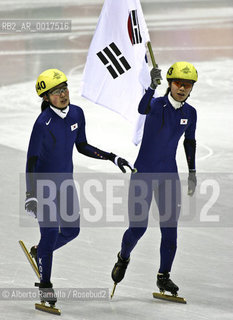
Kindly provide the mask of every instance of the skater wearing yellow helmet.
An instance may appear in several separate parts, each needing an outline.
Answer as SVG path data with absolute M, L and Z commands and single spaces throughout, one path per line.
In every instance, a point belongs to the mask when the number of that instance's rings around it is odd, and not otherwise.
M 196 183 L 195 155 L 196 145 L 195 135 L 196 125 L 196 110 L 186 102 L 198 77 L 195 67 L 189 62 L 182 61 L 174 63 L 168 70 L 167 73 L 168 88 L 164 97 L 153 98 L 155 89 L 162 78 L 160 69 L 154 67 L 151 71 L 151 84 L 139 103 L 138 111 L 142 114 L 146 114 L 146 117 L 142 141 L 139 152 L 134 165 L 137 169 L 137 173 L 131 176 L 131 180 L 129 190 L 129 204 L 128 208 L 129 222 L 129 227 L 124 233 L 121 245 L 121 249 L 117 256 L 118 260 L 114 266 L 112 272 L 112 278 L 115 284 L 119 283 L 123 279 L 130 260 L 130 255 L 133 249 L 146 230 L 148 225 L 148 221 L 149 211 L 153 195 L 155 199 L 159 212 L 161 236 L 160 255 L 160 265 L 157 276 L 156 282 L 158 287 L 161 292 L 167 291 L 176 296 L 179 289 L 177 285 L 170 279 L 170 273 L 175 255 L 177 246 L 177 227 L 181 206 L 181 189 L 176 160 L 176 151 L 180 138 L 184 133 L 184 146 L 189 170 L 188 185 L 188 193 L 191 197 L 195 191 Z
M 133 169 L 127 161 L 113 154 L 98 149 L 87 142 L 85 127 L 85 119 L 83 110 L 79 107 L 70 103 L 69 92 L 67 84 L 67 77 L 63 72 L 57 69 L 48 69 L 41 73 L 36 82 L 36 92 L 42 99 L 41 112 L 36 121 L 33 128 L 28 149 L 26 169 L 27 176 L 26 180 L 27 188 L 25 206 L 27 213 L 38 219 L 41 236 L 39 245 L 31 248 L 31 255 L 35 258 L 40 275 L 40 283 L 38 284 L 41 294 L 41 300 L 49 303 L 53 305 L 56 301 L 56 297 L 54 297 L 51 280 L 51 272 L 52 268 L 53 252 L 78 236 L 80 228 L 79 207 L 78 197 L 73 180 L 73 166 L 72 155 L 74 146 L 76 146 L 77 151 L 89 157 L 102 160 L 110 160 L 121 169 L 122 172 L 126 172 L 125 166 Z M 40 206 L 45 197 L 47 202 L 49 198 L 48 188 L 44 190 L 44 194 L 39 194 L 39 188 L 38 183 L 42 181 L 42 177 L 44 181 L 51 181 L 55 187 L 54 196 L 51 206 Z M 72 191 L 68 192 L 66 198 L 62 197 L 61 187 L 64 181 L 68 181 Z M 64 207 L 69 214 L 64 216 Z M 61 202 L 62 198 L 66 203 Z

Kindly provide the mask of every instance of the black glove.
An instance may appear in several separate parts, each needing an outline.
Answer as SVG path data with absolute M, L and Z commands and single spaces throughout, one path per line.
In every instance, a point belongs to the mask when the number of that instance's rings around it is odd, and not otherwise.
M 114 164 L 118 166 L 123 173 L 126 173 L 126 171 L 124 167 L 125 166 L 129 167 L 132 172 L 135 173 L 137 172 L 137 169 L 132 166 L 128 161 L 112 153 L 110 153 L 109 161 L 110 159 Z
M 191 171 L 190 173 L 189 171 L 188 182 L 188 194 L 189 196 L 193 196 L 194 193 L 196 188 L 197 182 L 196 176 L 196 172 L 195 171 Z
M 159 83 L 160 85 L 160 80 L 162 80 L 161 71 L 161 69 L 159 69 L 156 67 L 157 68 L 152 68 L 151 73 L 150 71 L 151 81 L 150 87 L 155 90 L 158 85 Z
M 37 205 L 38 201 L 36 197 L 34 197 L 31 193 L 27 192 L 26 191 L 25 208 L 26 212 L 31 216 L 35 218 L 37 217 Z

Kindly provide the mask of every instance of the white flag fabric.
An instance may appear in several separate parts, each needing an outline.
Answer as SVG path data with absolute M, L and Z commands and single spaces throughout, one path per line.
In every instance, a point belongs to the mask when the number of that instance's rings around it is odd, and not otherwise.
M 150 40 L 148 30 L 144 18 L 140 2 L 139 0 L 105 0 L 99 20 L 89 50 L 82 80 L 82 96 L 97 104 L 104 106 L 120 114 L 125 118 L 132 123 L 135 129 L 133 141 L 136 145 L 140 142 L 143 130 L 144 120 L 145 116 L 140 116 L 137 110 L 139 102 L 150 83 L 150 76 L 147 62 L 146 61 L 146 43 Z

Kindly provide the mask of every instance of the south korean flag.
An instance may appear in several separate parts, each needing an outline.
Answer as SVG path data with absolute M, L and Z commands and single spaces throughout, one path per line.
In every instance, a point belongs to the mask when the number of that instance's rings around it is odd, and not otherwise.
M 134 129 L 134 136 L 133 141 L 136 145 L 140 142 L 143 131 L 145 116 L 138 113 L 138 105 L 143 95 L 150 84 L 151 79 L 146 57 L 146 44 L 150 39 L 148 31 L 141 7 L 140 0 L 105 0 L 93 38 L 89 49 L 84 71 L 82 82 L 82 96 L 99 105 L 101 105 L 120 114 L 132 124 Z

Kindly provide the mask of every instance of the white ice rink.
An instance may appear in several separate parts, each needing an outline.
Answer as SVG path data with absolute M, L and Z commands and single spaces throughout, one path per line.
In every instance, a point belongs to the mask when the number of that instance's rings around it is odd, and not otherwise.
M 217 205 L 219 217 L 223 213 L 228 224 L 210 224 L 206 227 L 183 227 L 179 228 L 178 248 L 172 271 L 172 278 L 180 286 L 180 295 L 187 299 L 187 305 L 152 300 L 152 292 L 156 290 L 155 278 L 159 265 L 160 232 L 158 226 L 149 228 L 132 253 L 132 258 L 125 278 L 117 287 L 114 299 L 100 302 L 94 300 L 84 301 L 60 300 L 57 305 L 62 309 L 61 318 L 66 320 L 75 319 L 147 319 L 170 320 L 233 320 L 233 204 L 232 197 L 233 167 L 232 163 L 233 155 L 233 106 L 232 76 L 233 64 L 233 0 L 141 0 L 155 55 L 165 80 L 168 67 L 176 61 L 189 60 L 198 69 L 199 77 L 188 102 L 196 107 L 198 116 L 197 135 L 197 170 L 199 175 L 215 178 L 217 174 L 221 176 L 221 197 Z M 104 150 L 116 153 L 133 163 L 139 149 L 132 144 L 132 127 L 118 115 L 102 107 L 93 104 L 80 96 L 80 83 L 88 49 L 104 0 L 27 1 L 23 0 L 0 0 L 0 19 L 55 19 L 72 20 L 72 32 L 68 34 L 30 33 L 0 33 L 0 93 L 1 101 L 0 124 L 0 170 L 1 174 L 0 197 L 0 241 L 1 245 L 0 272 L 0 320 L 25 319 L 52 319 L 56 316 L 34 310 L 34 301 L 7 301 L 1 296 L 4 288 L 32 288 L 36 279 L 17 242 L 21 238 L 29 247 L 39 241 L 39 230 L 36 224 L 33 228 L 25 228 L 19 225 L 19 175 L 24 172 L 26 152 L 32 127 L 40 109 L 40 101 L 34 89 L 35 81 L 40 72 L 48 68 L 62 69 L 68 77 L 72 103 L 82 106 L 86 117 L 88 142 Z M 54 253 L 52 280 L 55 288 L 112 288 L 111 272 L 125 228 L 106 228 L 83 228 L 78 238 Z M 112 164 L 88 158 L 74 152 L 75 172 L 119 172 Z M 188 171 L 181 140 L 178 150 L 177 160 L 180 173 Z M 164 79 L 158 93 L 163 95 L 167 86 Z

